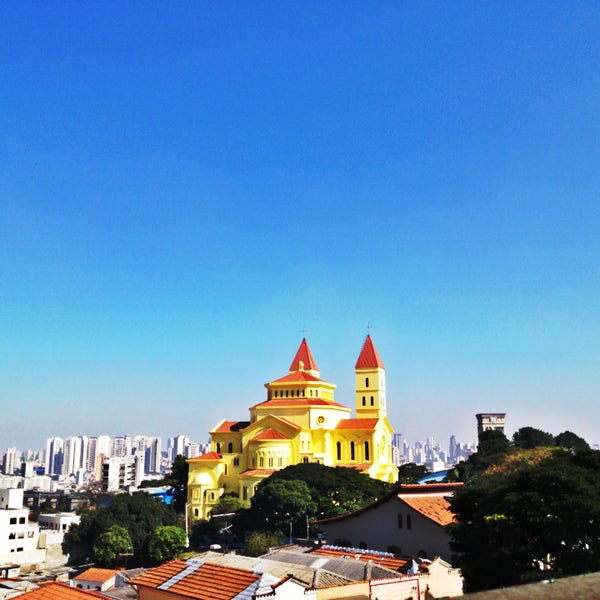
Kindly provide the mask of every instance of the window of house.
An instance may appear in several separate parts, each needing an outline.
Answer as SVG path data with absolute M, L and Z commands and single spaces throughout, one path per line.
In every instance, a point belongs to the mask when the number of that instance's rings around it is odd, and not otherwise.
M 233 465 L 235 466 L 239 466 L 239 457 L 234 457 L 233 461 Z
M 218 443 L 216 445 L 216 451 L 217 453 L 221 453 L 221 445 L 222 444 Z
M 248 490 L 247 486 L 244 486 L 243 489 L 243 500 L 247 500 L 248 498 Z
M 35 532 L 31 531 L 29 532 L 28 533 L 28 538 L 32 538 L 34 537 L 34 533 Z M 63 529 L 66 530 L 66 526 L 67 525 L 63 526 Z
M 233 453 L 233 444 L 234 443 L 230 442 L 228 444 L 228 453 Z
M 306 464 L 310 461 L 309 460 L 308 457 L 303 457 L 303 463 Z
M 365 460 L 368 461 L 370 460 L 369 451 L 369 442 L 365 440 L 364 447 Z
M 362 398 L 362 406 L 366 406 L 366 398 L 364 395 Z
M 17 523 L 17 518 L 15 517 L 11 517 L 10 520 L 10 524 L 12 525 L 16 525 Z
M 374 398 L 372 395 L 370 398 L 370 405 L 373 406 L 374 404 Z
M 16 538 L 16 534 L 13 532 L 14 533 L 10 533 L 8 537 L 9 540 L 14 540 Z
M 22 547 L 17 547 L 16 551 L 19 552 L 23 552 L 24 550 L 24 548 Z
M 26 518 L 24 517 L 20 517 L 19 520 L 19 524 L 25 524 L 26 522 Z
M 354 461 L 355 459 L 355 443 L 356 442 L 352 441 L 350 443 L 350 460 Z
M 196 518 L 197 517 L 199 516 L 199 509 L 196 508 L 194 512 Z
M 272 468 L 274 465 L 274 461 L 273 457 L 269 457 L 268 460 L 268 464 L 269 468 Z
M 407 529 L 411 529 L 412 522 L 411 515 L 407 515 L 406 518 L 406 527 Z
M 402 514 L 398 514 L 397 517 L 397 527 L 400 529 L 404 528 L 403 527 L 403 516 Z
M 337 460 L 340 461 L 341 459 L 341 442 L 339 441 L 337 442 L 336 443 L 336 452 Z
M 283 460 L 280 456 L 278 459 L 278 467 L 282 467 L 283 465 Z
M 369 377 L 365 378 L 365 387 L 368 388 L 369 386 L 369 378 L 367 378 Z
M 259 466 L 261 469 L 264 465 L 264 459 L 261 455 L 261 457 L 259 457 Z

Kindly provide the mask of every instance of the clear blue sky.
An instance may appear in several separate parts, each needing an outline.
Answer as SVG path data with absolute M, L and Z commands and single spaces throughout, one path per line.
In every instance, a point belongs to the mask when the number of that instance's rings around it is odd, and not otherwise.
M 600 442 L 600 65 L 600 5 L 596 2 L 26 2 L 14 0 L 0 4 L 0 447 L 40 448 L 48 435 L 186 434 L 201 442 L 221 418 L 246 420 L 249 406 L 265 399 L 264 383 L 285 374 L 304 331 L 325 379 L 337 384 L 336 400 L 353 407 L 354 365 L 370 322 L 372 336 L 387 368 L 389 417 L 393 427 L 413 441 L 431 434 L 445 443 L 452 432 L 464 441 L 475 440 L 475 412 L 506 411 L 509 434 L 528 424 L 556 433 L 571 429 L 592 443 Z

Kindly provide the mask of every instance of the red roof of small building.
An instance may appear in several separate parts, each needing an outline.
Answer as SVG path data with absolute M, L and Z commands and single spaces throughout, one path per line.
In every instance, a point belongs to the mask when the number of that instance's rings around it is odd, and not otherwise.
M 360 354 L 355 365 L 355 369 L 364 369 L 379 368 L 384 369 L 383 363 L 375 347 L 370 335 L 367 336 Z
M 99 592 L 91 590 L 82 590 L 63 583 L 52 582 L 44 584 L 39 588 L 22 594 L 18 597 L 27 600 L 84 600 L 93 597 L 97 598 L 108 599 L 109 597 Z
M 109 569 L 105 569 L 92 567 L 87 569 L 73 578 L 73 579 L 91 581 L 104 583 L 114 577 L 117 571 Z
M 290 372 L 296 371 L 300 371 L 300 362 L 304 363 L 301 369 L 311 371 L 318 371 L 319 369 L 305 338 L 303 338 L 289 369 Z
M 188 598 L 196 600 L 229 600 L 244 592 L 250 597 L 254 594 L 258 587 L 262 575 L 248 570 L 227 566 L 190 560 L 186 561 L 176 560 L 147 571 L 129 582 L 134 585 L 159 590 L 180 598 Z
M 256 441 L 277 440 L 284 440 L 288 438 L 279 432 L 271 428 L 269 428 L 256 435 L 251 441 Z
M 192 458 L 188 459 L 188 462 L 203 461 L 218 461 L 222 459 L 222 455 L 216 452 L 211 451 L 202 455 Z
M 335 429 L 354 430 L 370 430 L 374 429 L 378 421 L 377 418 L 355 418 L 351 419 L 346 419 L 340 420 Z

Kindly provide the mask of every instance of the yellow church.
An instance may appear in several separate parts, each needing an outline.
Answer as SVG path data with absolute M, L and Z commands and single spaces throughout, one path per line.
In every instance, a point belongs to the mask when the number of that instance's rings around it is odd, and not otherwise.
M 386 386 L 384 365 L 369 334 L 364 343 L 355 366 L 355 418 L 351 418 L 351 409 L 334 401 L 335 385 L 320 378 L 319 369 L 306 340 L 302 340 L 286 375 L 266 384 L 267 400 L 250 407 L 250 421 L 220 421 L 211 432 L 211 452 L 189 459 L 188 500 L 189 516 L 194 519 L 208 519 L 212 508 L 223 494 L 234 493 L 248 505 L 257 485 L 275 471 L 294 464 L 314 462 L 334 467 L 338 466 L 354 468 L 374 478 L 389 482 L 397 481 L 397 469 L 392 462 L 391 445 L 393 431 L 386 417 Z

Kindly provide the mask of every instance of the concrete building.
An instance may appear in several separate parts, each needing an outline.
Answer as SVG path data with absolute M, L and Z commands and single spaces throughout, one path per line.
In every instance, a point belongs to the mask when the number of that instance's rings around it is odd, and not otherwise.
M 505 421 L 506 413 L 480 413 L 476 415 L 478 436 L 485 431 L 490 430 L 494 430 L 506 434 L 505 429 Z
M 102 486 L 105 491 L 114 491 L 127 489 L 131 487 L 138 488 L 143 479 L 144 469 L 144 456 L 124 456 L 122 457 L 111 457 L 103 459 L 102 474 Z

